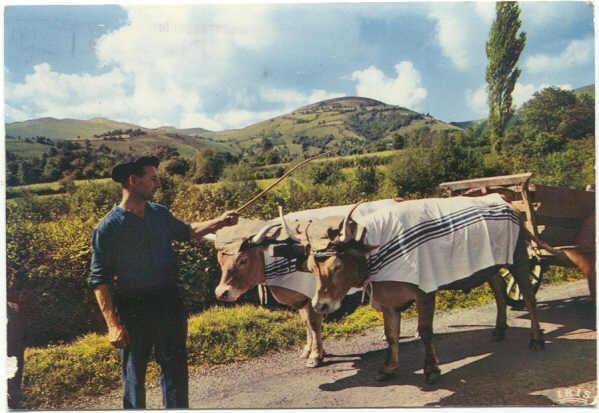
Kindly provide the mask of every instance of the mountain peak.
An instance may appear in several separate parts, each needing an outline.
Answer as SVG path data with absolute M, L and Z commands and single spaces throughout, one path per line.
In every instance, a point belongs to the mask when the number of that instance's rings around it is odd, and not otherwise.
M 329 106 L 336 107 L 347 107 L 366 106 L 370 106 L 387 105 L 380 101 L 374 99 L 362 97 L 350 96 L 344 96 L 346 97 L 341 97 L 329 99 L 310 104 L 299 108 L 295 112 L 309 110 L 313 110 L 318 109 Z

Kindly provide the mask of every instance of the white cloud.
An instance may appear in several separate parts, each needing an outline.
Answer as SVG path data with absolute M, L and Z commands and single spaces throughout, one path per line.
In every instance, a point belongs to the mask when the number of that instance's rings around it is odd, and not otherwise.
M 495 15 L 495 3 L 480 3 L 435 3 L 430 6 L 429 17 L 436 20 L 436 31 L 437 39 L 444 55 L 460 70 L 465 70 L 474 64 L 478 64 L 484 60 L 484 47 L 488 32 Z
M 9 121 L 45 116 L 83 118 L 102 116 L 152 127 L 171 125 L 178 127 L 201 127 L 214 130 L 244 127 L 251 123 L 288 112 L 302 105 L 343 95 L 342 93 L 316 89 L 306 92 L 290 89 L 277 89 L 248 84 L 239 88 L 240 69 L 250 73 L 257 70 L 256 66 L 240 67 L 240 57 L 269 47 L 276 37 L 276 25 L 269 5 L 205 6 L 133 6 L 124 7 L 128 14 L 127 24 L 101 37 L 96 42 L 95 50 L 100 66 L 106 68 L 107 73 L 100 75 L 69 75 L 56 72 L 46 63 L 34 67 L 34 72 L 18 84 L 7 83 L 7 97 L 6 116 Z M 276 110 L 253 110 L 264 103 L 274 106 Z M 207 103 L 216 96 L 220 101 L 220 110 Z
M 47 116 L 84 118 L 102 114 L 106 116 L 116 116 L 129 111 L 129 103 L 124 91 L 126 78 L 118 68 L 97 76 L 69 74 L 64 74 L 53 71 L 47 63 L 34 66 L 32 74 L 26 76 L 23 83 L 17 84 L 6 83 L 6 99 L 9 103 L 6 115 L 14 120 L 24 120 L 25 115 L 39 117 Z
M 241 125 L 248 125 L 284 114 L 286 112 L 281 110 L 269 111 L 259 111 L 237 110 L 230 110 L 225 112 L 219 113 L 215 117 L 216 121 L 228 129 L 231 128 L 237 128 Z
M 466 90 L 466 98 L 467 106 L 475 113 L 480 116 L 484 115 L 488 113 L 487 92 L 485 83 L 475 90 L 469 89 Z
M 265 102 L 276 103 L 284 103 L 285 107 L 292 109 L 320 101 L 344 96 L 346 94 L 339 92 L 330 92 L 320 89 L 313 90 L 309 93 L 303 93 L 299 91 L 291 89 L 283 89 L 269 88 L 267 89 L 263 89 L 260 94 L 262 98 Z
M 593 6 L 591 2 L 565 1 L 523 1 L 519 3 L 521 10 L 521 19 L 525 27 L 530 31 L 539 29 L 544 30 L 550 25 L 557 23 L 570 22 L 586 8 L 588 12 L 592 15 L 593 11 Z
M 32 74 L 25 77 L 22 83 L 12 84 L 7 81 L 7 119 L 12 120 L 44 116 L 86 118 L 97 116 L 104 116 L 152 127 L 168 124 L 179 126 L 197 126 L 219 129 L 242 117 L 229 114 L 210 116 L 206 114 L 205 97 L 219 85 L 228 84 L 224 79 L 237 69 L 233 57 L 242 50 L 256 50 L 268 46 L 273 38 L 272 24 L 268 6 L 245 5 L 233 7 L 206 6 L 198 8 L 189 6 L 127 7 L 128 21 L 126 25 L 99 38 L 96 44 L 96 55 L 101 65 L 107 68 L 107 73 L 95 76 L 86 74 L 76 75 L 55 73 L 47 63 L 35 66 Z M 202 124 L 188 124 L 193 119 L 200 120 Z M 228 91 L 231 96 L 236 91 Z
M 356 71 L 352 73 L 352 80 L 356 81 L 356 94 L 359 96 L 373 98 L 391 104 L 403 106 L 418 111 L 427 95 L 427 90 L 421 84 L 421 76 L 410 61 L 402 61 L 395 66 L 396 74 L 396 78 L 389 78 L 380 70 L 374 66 L 371 66 L 366 69 Z
M 571 84 L 551 85 L 546 84 L 536 85 L 530 83 L 526 84 L 517 82 L 512 93 L 513 107 L 517 108 L 521 107 L 524 103 L 531 99 L 534 93 L 550 86 L 557 87 L 566 90 L 571 90 L 572 88 Z M 477 115 L 483 116 L 488 114 L 488 109 L 486 84 L 483 84 L 475 90 L 467 89 L 465 94 L 468 107 Z
M 556 55 L 538 54 L 528 57 L 525 62 L 525 68 L 530 71 L 536 73 L 548 71 L 559 71 L 573 67 L 587 64 L 593 62 L 594 48 L 594 40 L 591 36 L 586 38 L 574 40 L 570 42 L 566 48 Z

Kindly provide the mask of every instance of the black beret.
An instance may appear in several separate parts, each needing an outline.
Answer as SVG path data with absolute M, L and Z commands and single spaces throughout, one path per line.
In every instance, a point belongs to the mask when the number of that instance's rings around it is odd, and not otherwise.
M 111 176 L 113 180 L 120 183 L 124 183 L 130 175 L 142 172 L 144 166 L 149 166 L 158 167 L 160 161 L 157 157 L 145 155 L 143 156 L 130 156 L 113 167 Z

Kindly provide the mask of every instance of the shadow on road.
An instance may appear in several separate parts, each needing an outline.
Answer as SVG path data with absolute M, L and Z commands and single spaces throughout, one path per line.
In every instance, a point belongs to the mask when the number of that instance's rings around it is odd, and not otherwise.
M 538 303 L 538 312 L 541 323 L 549 323 L 545 332 L 546 346 L 545 351 L 533 352 L 528 349 L 530 328 L 514 327 L 508 328 L 506 339 L 498 343 L 491 340 L 492 325 L 482 329 L 436 335 L 435 340 L 442 372 L 441 380 L 434 385 L 426 385 L 422 371 L 424 360 L 424 349 L 419 340 L 400 344 L 400 367 L 395 378 L 384 382 L 375 381 L 377 370 L 383 365 L 386 355 L 386 349 L 364 353 L 360 359 L 354 361 L 354 366 L 358 371 L 355 375 L 320 385 L 322 391 L 336 391 L 357 387 L 378 387 L 404 385 L 411 385 L 423 391 L 449 390 L 452 394 L 433 404 L 439 406 L 555 405 L 551 398 L 541 394 L 533 395 L 543 390 L 576 386 L 596 379 L 596 340 L 589 338 L 588 330 L 596 330 L 595 309 L 586 296 L 571 299 L 542 302 Z M 527 313 L 523 312 L 517 319 L 528 319 Z

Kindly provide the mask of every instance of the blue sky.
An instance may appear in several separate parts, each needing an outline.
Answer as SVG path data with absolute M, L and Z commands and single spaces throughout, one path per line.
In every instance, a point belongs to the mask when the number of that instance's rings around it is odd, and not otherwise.
M 147 126 L 203 127 L 214 130 L 238 128 L 288 112 L 306 104 L 338 96 L 364 96 L 427 113 L 448 122 L 486 117 L 485 64 L 484 46 L 494 15 L 494 3 L 413 3 L 321 4 L 146 6 L 133 5 L 91 6 L 14 6 L 5 8 L 5 115 L 8 122 L 44 117 L 87 119 L 105 117 Z M 549 85 L 574 88 L 594 83 L 594 45 L 593 6 L 582 2 L 522 2 L 522 20 L 528 41 L 519 63 L 523 71 L 513 96 L 518 106 L 538 90 Z

